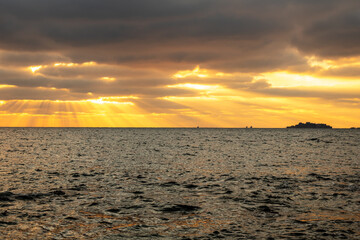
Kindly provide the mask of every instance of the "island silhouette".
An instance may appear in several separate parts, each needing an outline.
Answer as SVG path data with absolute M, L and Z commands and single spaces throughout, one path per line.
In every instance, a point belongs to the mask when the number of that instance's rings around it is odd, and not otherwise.
M 326 128 L 330 129 L 333 127 L 322 123 L 314 123 L 308 122 L 304 123 L 300 122 L 300 123 L 296 125 L 289 126 L 286 128 Z

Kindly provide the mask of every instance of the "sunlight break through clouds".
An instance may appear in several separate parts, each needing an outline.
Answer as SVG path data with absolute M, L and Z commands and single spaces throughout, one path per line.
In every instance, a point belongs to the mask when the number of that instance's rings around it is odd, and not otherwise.
M 147 127 L 243 127 L 251 125 L 255 127 L 283 127 L 303 121 L 323 122 L 336 127 L 360 126 L 360 49 L 358 41 L 360 37 L 358 12 L 360 1 L 354 0 L 300 1 L 234 0 L 193 0 L 189 1 L 159 0 L 117 1 L 112 0 L 94 1 L 80 0 L 75 4 L 69 0 L 53 1 L 34 0 L 30 2 L 16 0 L 2 0 L 0 4 L 0 30 L 3 34 L 0 43 L 0 126 L 16 126 Z
M 196 77 L 203 78 L 208 77 L 207 70 L 200 70 L 200 66 L 198 65 L 194 70 L 190 70 L 180 71 L 173 75 L 174 78 L 179 78 Z

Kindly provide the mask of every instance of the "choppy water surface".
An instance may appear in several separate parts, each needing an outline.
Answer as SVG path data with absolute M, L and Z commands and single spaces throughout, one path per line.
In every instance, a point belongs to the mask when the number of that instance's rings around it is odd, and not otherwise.
M 41 129 L 1 128 L 0 136 L 0 239 L 209 239 L 216 238 L 239 239 L 360 239 L 360 130 L 254 129 Z

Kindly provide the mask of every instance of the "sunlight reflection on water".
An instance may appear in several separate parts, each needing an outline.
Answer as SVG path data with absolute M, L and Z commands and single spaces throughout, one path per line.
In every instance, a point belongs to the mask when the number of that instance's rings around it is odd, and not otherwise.
M 359 216 L 359 181 L 360 131 L 352 130 L 254 129 L 45 129 L 0 128 L 0 236 L 4 239 L 79 239 L 166 238 L 175 238 L 205 239 L 218 237 L 233 238 L 314 238 L 320 236 L 324 238 L 359 238 L 360 221 Z

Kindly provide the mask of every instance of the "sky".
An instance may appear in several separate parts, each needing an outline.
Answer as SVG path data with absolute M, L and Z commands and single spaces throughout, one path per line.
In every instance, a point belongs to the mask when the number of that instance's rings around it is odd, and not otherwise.
M 360 0 L 354 0 L 136 0 L 0 0 L 0 126 L 14 127 L 245 127 L 280 128 L 306 121 L 328 124 L 338 128 L 360 127 Z

